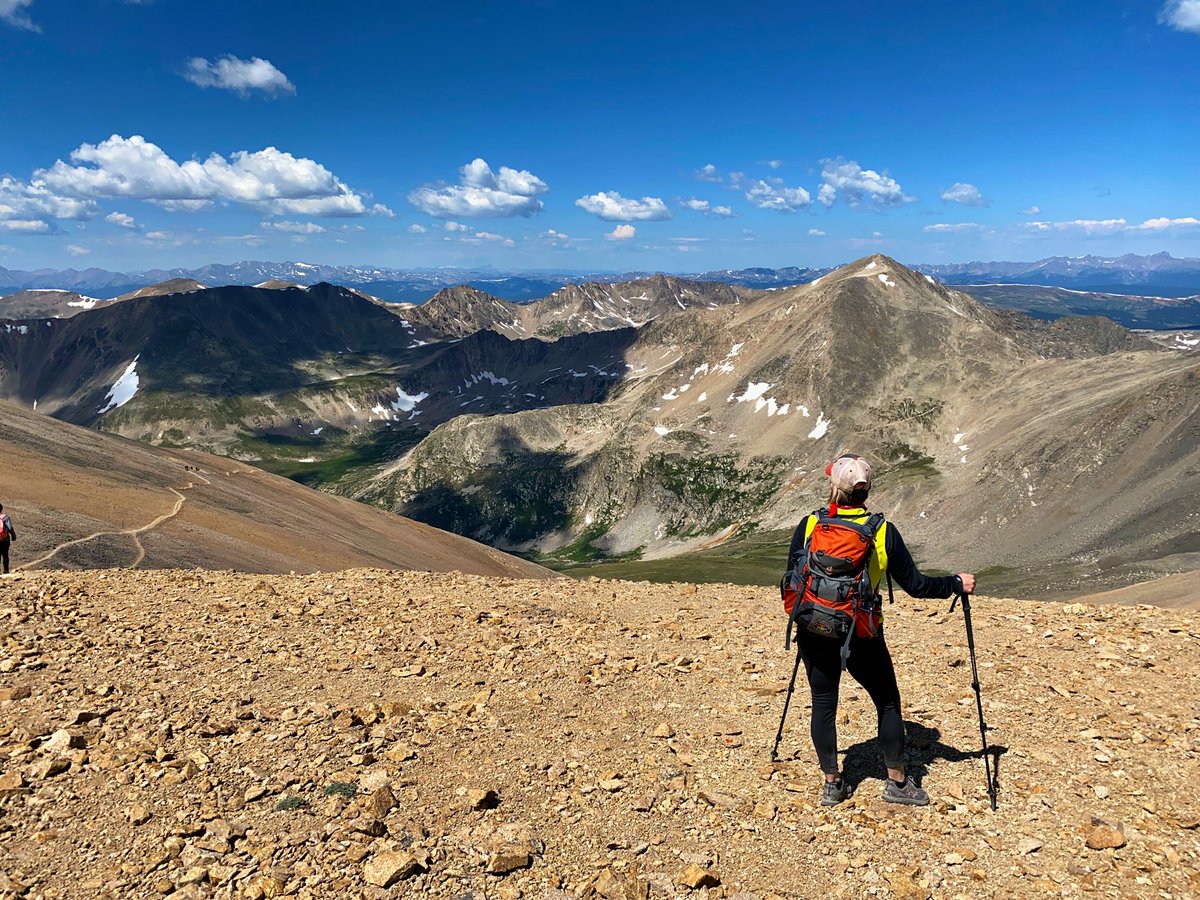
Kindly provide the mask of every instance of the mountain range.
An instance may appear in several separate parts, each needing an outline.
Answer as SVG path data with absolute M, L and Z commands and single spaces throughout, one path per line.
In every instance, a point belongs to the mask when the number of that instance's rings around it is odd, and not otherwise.
M 779 534 L 822 500 L 824 466 L 844 448 L 867 454 L 878 466 L 877 499 L 930 566 L 982 568 L 1027 590 L 1092 590 L 1198 566 L 1195 532 L 1173 510 L 1194 506 L 1200 492 L 1200 355 L 1165 348 L 1104 318 L 1067 317 L 1049 321 L 990 307 L 878 254 L 797 287 L 761 291 L 659 276 L 627 283 L 571 286 L 532 304 L 514 304 L 470 288 L 448 288 L 421 306 L 386 304 L 343 286 L 210 288 L 99 305 L 67 319 L 30 319 L 0 324 L 0 395 L 42 413 L 161 446 L 213 451 L 511 550 L 549 559 L 662 558 Z
M 331 266 L 297 262 L 244 261 L 232 264 L 212 264 L 194 269 L 156 269 L 123 274 L 96 268 L 22 271 L 0 268 L 0 293 L 35 289 L 59 289 L 107 300 L 159 282 L 182 278 L 215 285 L 254 285 L 273 280 L 308 285 L 323 281 L 351 286 L 390 302 L 421 302 L 443 288 L 466 284 L 505 299 L 522 301 L 542 297 L 568 284 L 591 282 L 619 283 L 642 279 L 655 273 L 636 271 L 620 273 L 548 272 L 501 272 L 450 267 L 412 270 L 372 266 Z M 1128 254 L 1116 257 L 1053 257 L 1031 262 L 974 262 L 958 264 L 915 265 L 911 268 L 953 285 L 997 283 L 1046 285 L 1093 292 L 1180 297 L 1200 295 L 1200 259 L 1180 259 L 1161 253 L 1147 256 Z M 758 289 L 795 286 L 830 273 L 831 267 L 789 267 L 714 270 L 678 276 L 692 281 L 713 281 Z

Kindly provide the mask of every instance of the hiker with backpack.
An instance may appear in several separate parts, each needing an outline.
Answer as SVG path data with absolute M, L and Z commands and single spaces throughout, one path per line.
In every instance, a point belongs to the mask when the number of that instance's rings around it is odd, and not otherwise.
M 2 574 L 9 574 L 9 559 L 10 545 L 15 542 L 16 537 L 10 517 L 3 513 L 4 504 L 0 503 L 0 562 L 2 562 Z
M 841 673 L 846 670 L 869 694 L 878 714 L 878 736 L 888 774 L 882 796 L 887 802 L 923 806 L 930 802 L 927 792 L 906 775 L 904 764 L 905 734 L 895 670 L 883 635 L 881 581 L 894 579 L 911 597 L 942 598 L 974 592 L 976 576 L 966 573 L 941 577 L 925 576 L 916 566 L 898 530 L 879 513 L 870 514 L 865 506 L 872 482 L 872 467 L 859 456 L 845 453 L 825 470 L 830 479 L 829 505 L 804 518 L 795 530 L 788 556 L 788 570 L 781 585 L 790 638 L 794 625 L 799 661 L 803 661 L 812 698 L 811 735 L 825 779 L 820 804 L 831 807 L 851 797 L 854 788 L 842 777 L 837 758 L 836 714 Z

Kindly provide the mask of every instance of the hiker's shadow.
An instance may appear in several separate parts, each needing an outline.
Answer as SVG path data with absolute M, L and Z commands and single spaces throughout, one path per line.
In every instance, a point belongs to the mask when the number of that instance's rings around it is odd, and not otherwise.
M 906 721 L 906 772 L 920 785 L 929 771 L 930 764 L 937 760 L 960 762 L 983 757 L 983 748 L 967 751 L 941 741 L 941 731 L 913 721 Z M 851 785 L 857 785 L 867 779 L 873 778 L 883 781 L 887 776 L 881 748 L 877 739 L 873 738 L 850 746 L 844 752 L 843 773 Z M 1005 746 L 989 745 L 987 752 L 992 761 L 992 770 L 998 785 L 1000 757 L 1008 750 Z

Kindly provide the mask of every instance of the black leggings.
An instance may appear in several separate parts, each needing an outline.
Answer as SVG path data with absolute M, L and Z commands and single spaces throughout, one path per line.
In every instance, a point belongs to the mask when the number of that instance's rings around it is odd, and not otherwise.
M 0 562 L 2 562 L 2 570 L 5 574 L 9 573 L 9 561 L 10 539 L 7 537 L 0 541 Z
M 876 707 L 878 718 L 878 737 L 883 750 L 885 765 L 889 768 L 901 768 L 903 764 L 905 738 L 900 696 L 893 666 L 881 629 L 875 638 L 853 638 L 848 663 L 848 672 L 869 694 Z M 812 696 L 811 733 L 822 771 L 828 774 L 838 774 L 836 719 L 839 685 L 841 674 L 840 641 L 800 631 L 800 647 Z

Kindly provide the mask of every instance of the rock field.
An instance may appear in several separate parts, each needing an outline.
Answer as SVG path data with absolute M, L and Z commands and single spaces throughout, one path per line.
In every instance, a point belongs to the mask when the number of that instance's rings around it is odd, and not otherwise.
M 569 580 L 522 581 L 461 575 L 357 569 L 335 574 L 267 576 L 193 570 L 35 572 L 0 580 L 0 898 L 542 898 L 1077 897 L 1197 897 L 1200 888 L 1200 612 L 978 598 L 973 605 L 984 702 L 999 756 L 999 811 L 989 809 L 962 617 L 945 602 L 901 598 L 886 613 L 909 724 L 910 766 L 934 798 L 926 809 L 884 804 L 873 709 L 857 686 L 843 688 L 838 734 L 857 796 L 833 810 L 817 806 L 821 779 L 807 734 L 807 687 L 799 685 L 778 764 L 769 755 L 791 668 L 776 594 L 768 589 Z

